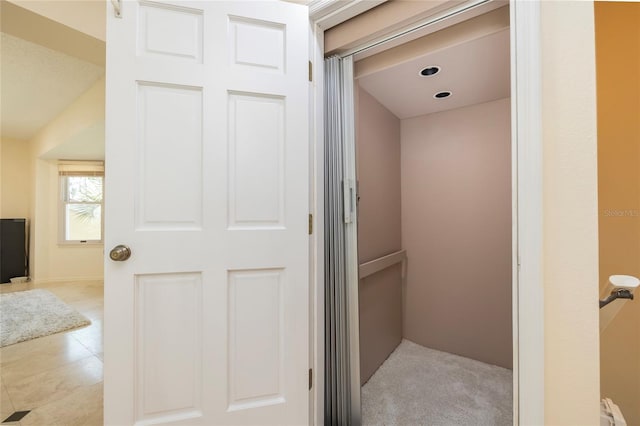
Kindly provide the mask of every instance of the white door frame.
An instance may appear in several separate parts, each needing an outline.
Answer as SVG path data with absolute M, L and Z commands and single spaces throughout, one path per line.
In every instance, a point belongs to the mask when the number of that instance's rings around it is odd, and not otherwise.
M 510 5 L 511 56 L 512 146 L 513 306 L 513 390 L 514 424 L 527 425 L 544 424 L 544 299 L 542 275 L 542 159 L 541 114 L 540 9 L 539 1 L 513 0 Z M 324 31 L 329 21 L 332 27 L 362 12 L 362 2 L 355 0 L 338 10 L 322 16 L 313 16 L 311 20 L 312 43 L 311 60 L 313 64 L 314 86 L 314 104 L 312 108 L 312 124 L 315 129 L 311 149 L 314 167 L 311 190 L 314 209 L 314 258 L 310 260 L 316 266 L 311 288 L 313 332 L 312 336 L 314 381 L 310 424 L 324 425 L 323 411 L 324 385 L 324 358 L 323 233 L 324 213 L 323 196 L 324 192 L 323 151 L 324 145 L 323 118 Z M 443 18 L 439 15 L 427 19 Z

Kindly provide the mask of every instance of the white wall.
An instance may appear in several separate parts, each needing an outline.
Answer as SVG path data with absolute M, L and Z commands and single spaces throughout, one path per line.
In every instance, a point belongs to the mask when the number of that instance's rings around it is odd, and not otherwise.
M 597 159 L 594 20 L 593 2 L 585 1 L 541 1 L 542 37 L 542 65 L 543 183 L 543 266 L 545 317 L 545 425 L 599 425 L 599 370 L 598 275 L 598 244 Z

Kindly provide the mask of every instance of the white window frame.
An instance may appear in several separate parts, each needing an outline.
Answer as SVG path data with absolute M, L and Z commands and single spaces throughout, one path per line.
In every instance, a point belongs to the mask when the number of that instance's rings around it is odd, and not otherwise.
M 104 200 L 105 196 L 104 185 L 104 163 L 96 161 L 69 161 L 58 163 L 58 244 L 64 246 L 88 246 L 103 245 L 104 237 Z M 101 226 L 101 239 L 97 240 L 70 240 L 66 238 L 67 216 L 66 212 L 67 200 L 67 177 L 99 177 L 103 178 L 102 199 L 100 204 L 101 208 L 100 228 Z M 96 203 L 90 203 L 74 202 L 71 204 L 98 204 Z

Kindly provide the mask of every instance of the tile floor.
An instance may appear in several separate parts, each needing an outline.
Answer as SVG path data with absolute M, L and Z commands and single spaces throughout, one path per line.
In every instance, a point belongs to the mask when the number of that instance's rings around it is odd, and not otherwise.
M 42 288 L 50 291 L 85 315 L 93 323 L 86 327 L 43 337 L 0 348 L 0 422 L 4 421 L 15 411 L 31 411 L 19 421 L 1 425 L 68 426 L 84 425 L 91 426 L 103 425 L 103 284 L 100 280 L 65 283 L 46 283 L 0 284 L 0 293 Z

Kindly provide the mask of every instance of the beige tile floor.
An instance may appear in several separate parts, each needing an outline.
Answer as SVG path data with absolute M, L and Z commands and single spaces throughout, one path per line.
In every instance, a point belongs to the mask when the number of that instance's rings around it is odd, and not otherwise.
M 37 284 L 33 283 L 0 285 L 0 293 L 42 288 L 51 291 L 91 320 L 92 324 L 86 327 L 39 338 L 0 348 L 0 423 L 15 411 L 33 410 L 19 422 L 3 423 L 9 425 L 50 426 L 103 425 L 103 283 L 99 281 L 78 282 Z

